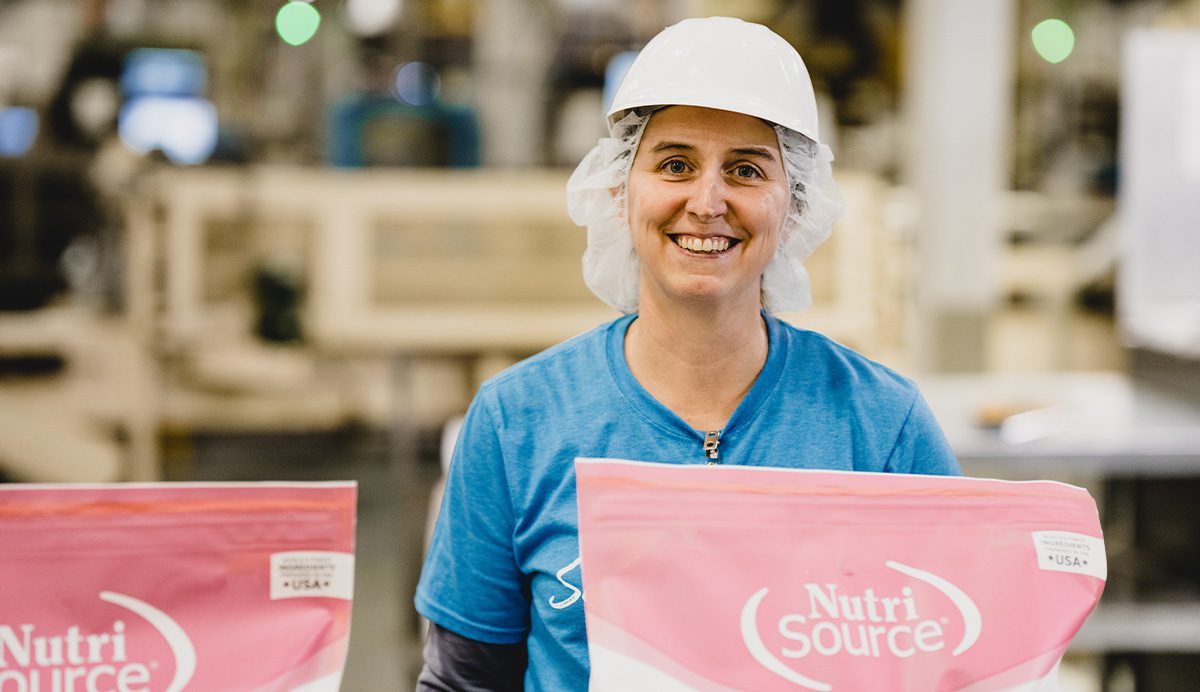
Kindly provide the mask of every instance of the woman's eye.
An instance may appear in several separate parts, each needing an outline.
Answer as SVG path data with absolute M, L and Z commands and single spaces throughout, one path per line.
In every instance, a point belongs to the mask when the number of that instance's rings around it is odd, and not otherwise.
M 670 160 L 663 165 L 663 169 L 667 172 L 672 174 L 679 175 L 687 172 L 687 167 L 685 163 L 677 159 L 675 160 Z
M 735 167 L 734 174 L 738 177 L 747 179 L 761 177 L 758 169 L 751 165 L 747 164 L 742 164 Z

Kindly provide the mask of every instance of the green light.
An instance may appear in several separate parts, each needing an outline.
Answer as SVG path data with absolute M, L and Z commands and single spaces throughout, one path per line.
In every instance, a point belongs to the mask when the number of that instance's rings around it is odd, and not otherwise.
M 1072 52 L 1075 42 L 1075 36 L 1070 26 L 1060 19 L 1047 19 L 1037 24 L 1030 33 L 1034 47 L 1038 54 L 1048 62 L 1056 64 L 1066 59 Z
M 321 19 L 319 12 L 311 5 L 305 2 L 293 1 L 284 5 L 278 12 L 276 16 L 276 29 L 281 38 L 290 45 L 297 46 L 303 44 L 312 38 L 318 30 Z

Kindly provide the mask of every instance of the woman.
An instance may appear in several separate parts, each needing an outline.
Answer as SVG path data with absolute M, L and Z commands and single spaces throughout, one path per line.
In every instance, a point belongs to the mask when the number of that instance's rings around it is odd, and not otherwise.
M 627 315 L 518 364 L 482 386 L 466 418 L 449 476 L 445 499 L 417 594 L 416 607 L 432 622 L 421 689 L 586 689 L 588 674 L 572 460 L 579 455 L 681 463 L 720 463 L 955 475 L 959 468 L 931 414 L 911 382 L 818 334 L 793 328 L 770 315 L 773 310 L 804 308 L 809 284 L 800 262 L 825 238 L 840 208 L 830 174 L 828 148 L 819 144 L 812 87 L 802 61 L 790 45 L 764 27 L 728 18 L 688 19 L 665 30 L 646 46 L 617 90 L 609 117 L 611 134 L 584 159 L 567 184 L 572 219 L 589 227 L 583 274 L 592 291 Z

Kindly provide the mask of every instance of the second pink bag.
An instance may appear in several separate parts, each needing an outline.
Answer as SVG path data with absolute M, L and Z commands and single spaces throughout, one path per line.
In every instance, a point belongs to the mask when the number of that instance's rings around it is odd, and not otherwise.
M 1057 690 L 1057 663 L 1100 596 L 1106 579 L 1105 553 L 1095 504 L 1085 490 L 1056 482 L 1011 482 L 964 478 L 731 467 L 662 465 L 610 460 L 578 460 L 577 466 L 583 582 L 593 690 L 819 690 L 969 690 Z

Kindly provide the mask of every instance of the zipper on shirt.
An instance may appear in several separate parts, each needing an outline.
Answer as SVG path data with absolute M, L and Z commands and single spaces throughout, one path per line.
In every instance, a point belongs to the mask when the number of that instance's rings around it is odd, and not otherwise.
M 707 459 L 706 464 L 711 465 L 719 464 L 719 440 L 720 430 L 706 431 L 703 443 L 703 449 Z

